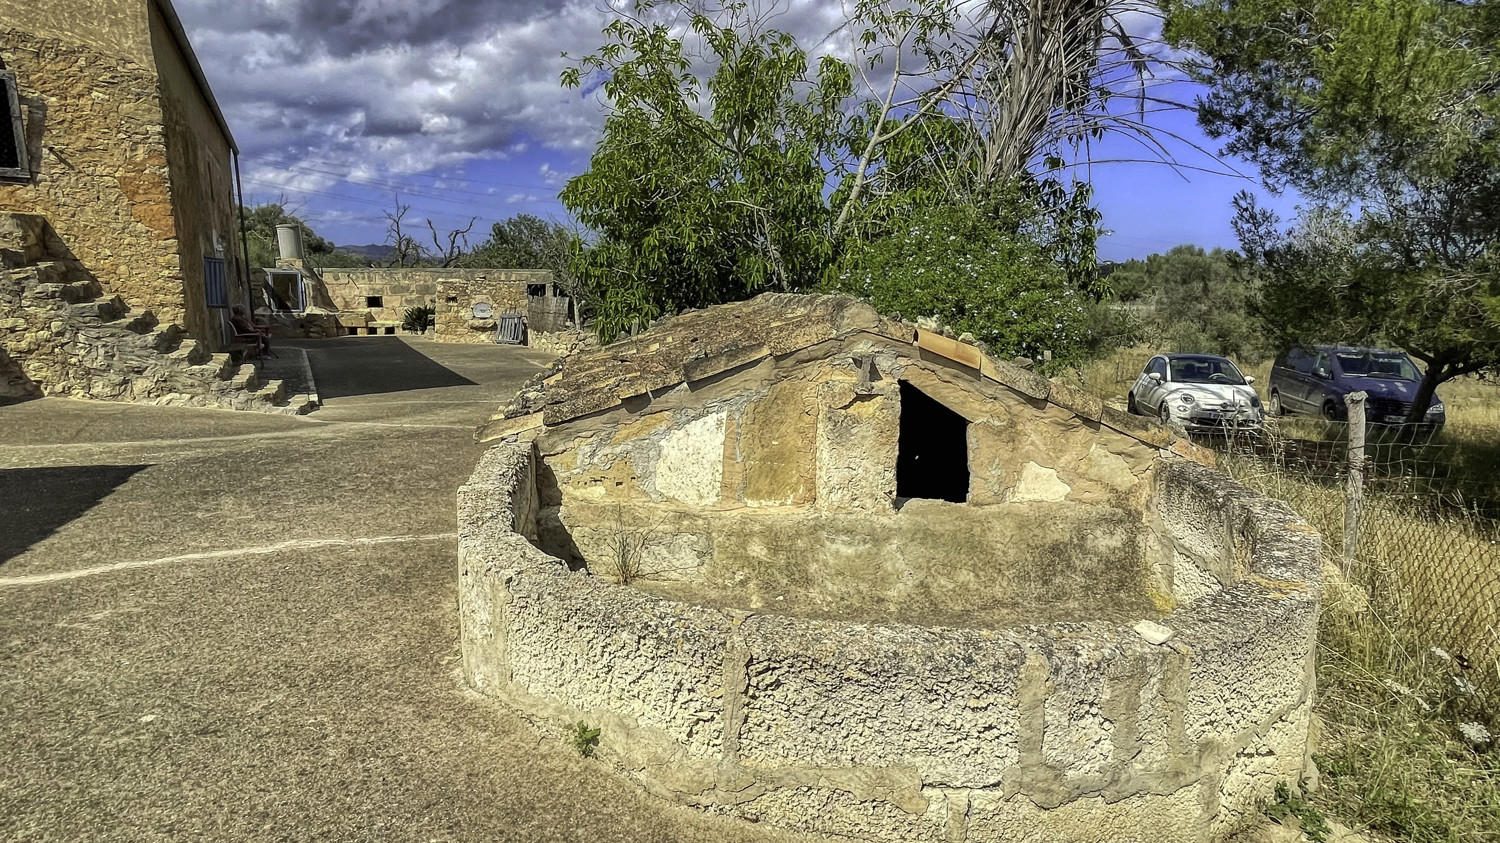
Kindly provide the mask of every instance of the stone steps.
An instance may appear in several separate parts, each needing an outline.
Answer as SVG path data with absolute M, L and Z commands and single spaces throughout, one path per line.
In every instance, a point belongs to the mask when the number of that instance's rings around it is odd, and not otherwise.
M 140 336 L 138 343 L 140 347 L 152 348 L 159 353 L 166 354 L 175 349 L 182 340 L 183 332 L 181 328 L 174 324 L 170 324 L 151 330 Z
M 63 309 L 66 313 L 77 318 L 87 320 L 96 320 L 107 323 L 118 319 L 125 314 L 129 312 L 129 308 L 119 296 L 115 296 L 108 299 L 99 299 L 67 304 Z
M 228 353 L 216 353 L 211 355 L 206 362 L 192 366 L 189 370 L 195 377 L 199 377 L 205 380 L 226 381 L 230 379 L 239 368 Z
M 134 309 L 127 312 L 121 317 L 109 323 L 105 326 L 111 328 L 139 335 L 144 334 L 156 327 L 159 323 L 154 313 L 150 310 Z
M 242 390 L 248 392 L 255 392 L 259 385 L 258 372 L 253 364 L 242 364 L 229 381 L 229 388 L 236 390 Z
M 188 367 L 198 366 L 208 363 L 212 356 L 210 352 L 193 339 L 183 339 L 175 350 L 168 353 L 168 358 L 181 363 Z
M 215 353 L 176 324 L 162 324 L 152 310 L 132 307 L 119 296 L 106 296 L 97 281 L 75 260 L 46 253 L 46 219 L 32 215 L 0 213 L 0 298 L 8 311 L 18 304 L 17 312 L 1 314 L 0 340 L 13 336 L 0 347 L 0 359 L 18 359 L 17 355 L 34 355 L 33 360 L 47 375 L 40 381 L 40 394 L 150 403 L 162 406 L 205 407 L 300 415 L 317 407 L 312 395 L 289 395 L 282 379 L 263 379 L 255 364 L 238 364 L 228 353 Z
M 281 380 L 271 380 L 253 394 L 255 399 L 268 406 L 280 405 L 285 403 L 284 385 Z
M 318 405 L 313 399 L 311 395 L 305 393 L 301 393 L 291 397 L 283 409 L 284 413 L 290 415 L 304 415 L 309 413 L 316 409 Z

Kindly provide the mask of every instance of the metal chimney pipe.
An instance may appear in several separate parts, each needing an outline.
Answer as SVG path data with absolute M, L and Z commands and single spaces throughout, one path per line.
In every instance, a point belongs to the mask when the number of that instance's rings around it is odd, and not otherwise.
M 282 224 L 277 226 L 277 233 L 278 249 L 281 260 L 295 260 L 300 261 L 304 259 L 303 244 L 301 226 L 294 224 Z

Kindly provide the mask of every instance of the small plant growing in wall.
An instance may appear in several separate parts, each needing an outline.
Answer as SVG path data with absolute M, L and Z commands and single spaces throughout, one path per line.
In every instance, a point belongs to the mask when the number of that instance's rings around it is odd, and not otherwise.
M 582 758 L 592 757 L 598 744 L 602 729 L 589 727 L 584 721 L 578 721 L 570 726 L 568 731 L 571 743 Z
M 408 307 L 404 313 L 402 330 L 412 333 L 422 333 L 433 326 L 435 319 L 435 307 L 428 305 Z
M 606 528 L 604 569 L 617 584 L 626 585 L 647 576 L 645 561 L 648 550 L 655 544 L 660 523 L 645 527 L 630 526 L 622 506 L 617 505 L 613 524 Z

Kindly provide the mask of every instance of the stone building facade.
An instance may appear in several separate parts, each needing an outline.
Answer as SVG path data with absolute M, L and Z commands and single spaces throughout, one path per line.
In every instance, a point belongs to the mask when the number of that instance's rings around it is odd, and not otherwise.
M 1320 580 L 1320 539 L 1285 506 L 1251 493 L 1210 468 L 1212 456 L 1175 432 L 941 334 L 883 317 L 851 298 L 775 295 L 680 315 L 624 342 L 568 356 L 527 386 L 477 437 L 495 443 L 459 495 L 460 627 L 466 679 L 472 687 L 561 730 L 580 721 L 600 729 L 597 756 L 656 794 L 684 805 L 840 839 L 969 843 L 1016 840 L 1219 842 L 1256 818 L 1278 782 L 1298 780 L 1307 768 Z
M 192 338 L 215 350 L 224 347 L 223 323 L 228 304 L 249 304 L 249 288 L 242 268 L 232 155 L 238 151 L 169 0 L 0 0 L 0 58 L 14 78 L 26 140 L 26 167 L 22 177 L 0 178 L 0 210 L 43 216 L 76 263 L 96 279 L 107 295 L 117 295 L 130 307 L 149 309 L 164 321 L 180 324 Z

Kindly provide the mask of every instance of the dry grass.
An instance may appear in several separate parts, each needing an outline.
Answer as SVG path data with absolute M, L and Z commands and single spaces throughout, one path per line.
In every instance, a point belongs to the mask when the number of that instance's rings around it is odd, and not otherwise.
M 1500 733 L 1496 707 L 1500 686 L 1500 574 L 1494 530 L 1474 521 L 1410 507 L 1411 501 L 1377 494 L 1369 498 L 1357 558 L 1345 573 L 1351 588 L 1330 587 L 1321 620 L 1317 710 L 1323 722 L 1318 761 L 1324 784 L 1315 801 L 1322 809 L 1403 841 L 1500 841 L 1500 753 L 1495 742 L 1469 742 L 1462 731 L 1477 726 Z M 1241 482 L 1288 502 L 1324 535 L 1326 559 L 1339 560 L 1344 510 L 1342 491 L 1248 459 L 1227 458 L 1222 465 Z
M 1345 573 L 1352 588 L 1330 588 L 1321 622 L 1318 712 L 1323 722 L 1318 759 L 1324 782 L 1315 802 L 1325 811 L 1398 840 L 1458 842 L 1500 841 L 1500 529 L 1494 521 L 1467 516 L 1469 510 L 1500 507 L 1500 385 L 1466 378 L 1440 388 L 1450 422 L 1436 444 L 1400 451 L 1398 468 L 1428 475 L 1423 483 L 1382 482 L 1369 492 L 1357 558 Z M 1340 558 L 1344 512 L 1343 493 L 1339 485 L 1254 458 L 1226 456 L 1221 465 L 1241 482 L 1288 503 L 1324 535 L 1327 559 Z M 1118 406 L 1151 352 L 1142 348 L 1125 350 L 1076 374 L 1084 389 Z M 1339 431 L 1293 421 L 1274 432 L 1317 439 L 1339 437 Z M 1245 368 L 1264 395 L 1269 364 Z M 1469 739 L 1478 726 L 1495 736 L 1487 742 Z

